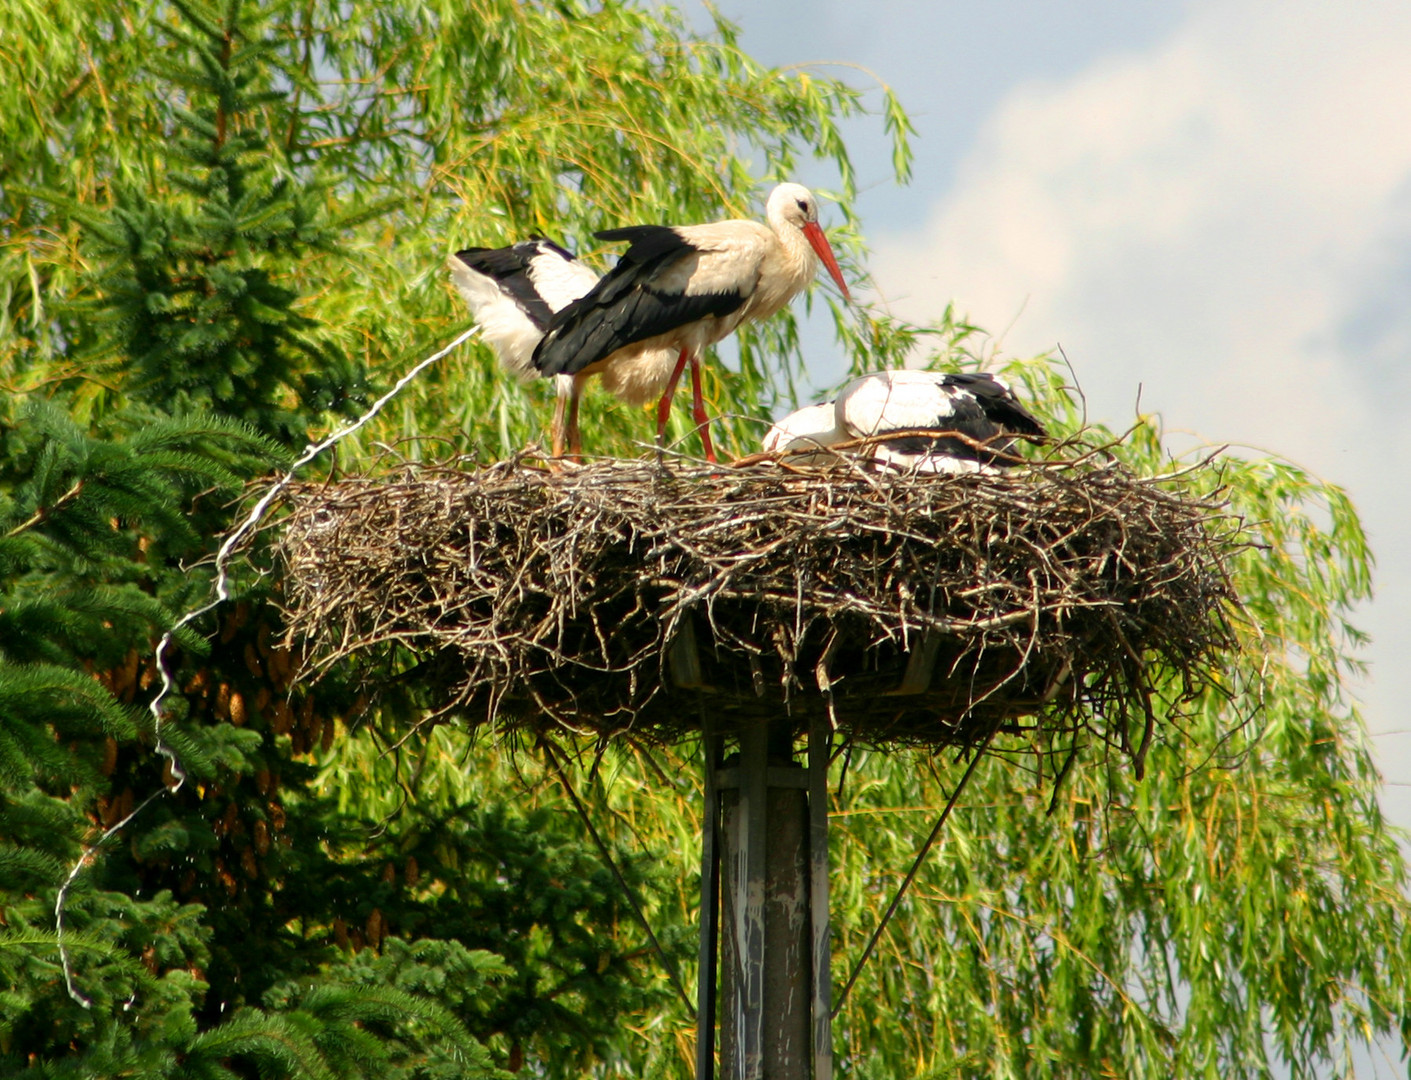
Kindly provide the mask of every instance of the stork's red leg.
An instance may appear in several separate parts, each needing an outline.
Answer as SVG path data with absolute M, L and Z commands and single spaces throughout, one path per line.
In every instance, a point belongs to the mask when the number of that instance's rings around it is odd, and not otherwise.
M 560 458 L 564 455 L 565 447 L 565 410 L 567 394 L 564 382 L 556 379 L 556 401 L 551 430 L 551 453 L 553 458 Z
M 692 386 L 692 398 L 693 416 L 702 441 L 706 460 L 713 464 L 717 462 L 709 430 L 709 419 L 704 408 L 699 359 L 693 354 L 690 359 L 690 370 Z
M 657 413 L 657 442 L 659 449 L 665 447 L 665 432 L 670 413 L 671 404 L 678 384 L 689 357 L 688 349 L 683 348 L 680 352 L 674 370 L 659 402 Z

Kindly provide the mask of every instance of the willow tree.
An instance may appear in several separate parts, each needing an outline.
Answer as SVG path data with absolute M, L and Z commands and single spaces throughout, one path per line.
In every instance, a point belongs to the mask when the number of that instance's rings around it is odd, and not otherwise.
M 982 768 L 901 910 L 871 975 L 855 990 L 843 1035 L 861 1074 L 887 1075 L 903 1065 L 922 1075 L 992 1077 L 1349 1075 L 1390 1053 L 1404 1056 L 1411 1002 L 1405 865 L 1398 833 L 1381 818 L 1377 777 L 1362 721 L 1345 681 L 1360 670 L 1353 610 L 1370 595 L 1371 558 L 1355 510 L 1344 492 L 1284 460 L 1226 457 L 1208 484 L 1250 528 L 1253 544 L 1234 568 L 1242 642 L 1221 683 L 1189 708 L 1174 708 L 1178 687 L 1157 687 L 1153 696 L 1159 731 L 1140 782 L 1099 744 L 1015 740 Z M 955 763 L 929 760 L 897 768 L 873 759 L 860 768 L 835 849 L 851 900 L 841 906 L 843 951 L 856 952 L 912 851 L 921 814 L 886 810 L 934 806 L 954 784 Z M 1164 450 L 1158 420 L 1142 416 L 1117 453 L 1142 474 L 1161 475 L 1191 463 Z M 1047 410 L 1073 429 L 1078 419 L 1055 366 L 1042 362 L 1015 367 Z M 879 1034 L 862 1024 L 882 1000 L 909 1019 Z
M 118 4 L 10 5 L 0 16 L 6 71 L 0 90 L 0 376 L 8 392 L 0 406 L 0 984 L 0 1060 L 6 1075 L 491 1076 L 502 1067 L 566 1076 L 623 1056 L 624 1026 L 660 1011 L 667 994 L 610 874 L 575 824 L 497 790 L 469 801 L 411 798 L 388 820 L 363 792 L 319 783 L 352 746 L 416 720 L 416 686 L 372 715 L 335 680 L 304 693 L 278 640 L 277 594 L 269 580 L 234 567 L 235 598 L 178 635 L 168 656 L 173 683 L 160 722 L 143 708 L 163 681 L 152 654 L 160 633 L 210 595 L 209 554 L 242 484 L 294 456 L 306 435 L 350 414 L 461 320 L 441 277 L 447 250 L 540 229 L 573 243 L 620 215 L 705 217 L 746 208 L 754 186 L 747 159 L 787 172 L 798 152 L 830 156 L 850 186 L 835 119 L 859 107 L 860 93 L 838 82 L 762 70 L 735 47 L 728 25 L 694 36 L 676 16 L 626 5 L 174 3 L 135 8 Z M 371 439 L 427 432 L 443 443 L 501 451 L 540 434 L 536 392 L 503 391 L 487 355 L 472 348 L 429 375 Z M 713 386 L 719 408 L 758 413 L 762 353 L 790 362 L 787 325 L 743 351 L 741 376 Z M 616 870 L 641 889 L 652 861 L 628 850 Z M 613 411 L 604 424 L 638 428 Z M 658 938 L 681 948 L 687 931 Z
M 211 548 L 239 483 L 291 456 L 236 420 L 286 441 L 346 413 L 465 325 L 441 269 L 447 251 L 541 232 L 601 259 L 591 232 L 608 224 L 746 214 L 760 188 L 813 154 L 836 167 L 837 213 L 849 234 L 852 175 L 836 122 L 864 107 L 880 111 L 905 174 L 907 122 L 884 89 L 854 88 L 814 72 L 764 70 L 740 50 L 728 23 L 695 35 L 673 12 L 625 3 L 310 3 L 129 5 L 61 0 L 0 11 L 5 73 L 0 84 L 0 377 L 7 388 L 0 479 L 0 694 L 4 715 L 0 1061 L 35 1075 L 473 1075 L 506 1066 L 549 1075 L 688 1075 L 690 1017 L 559 789 L 527 749 L 470 740 L 454 722 L 419 730 L 423 702 L 410 676 L 373 712 L 332 683 L 291 698 L 268 581 L 238 573 L 240 599 L 183 639 L 173 728 L 192 782 L 136 819 L 77 883 L 73 975 L 89 1010 L 68 995 L 52 932 L 54 894 L 87 841 L 163 781 L 140 706 L 152 691 L 152 640 L 210 587 L 192 559 Z M 1162 727 L 1140 784 L 1093 746 L 1015 744 L 983 764 L 839 1016 L 840 1059 L 855 1076 L 1309 1076 L 1344 1071 L 1359 1042 L 1404 1046 L 1408 1004 L 1406 865 L 1377 808 L 1377 780 L 1346 679 L 1357 663 L 1353 607 L 1367 595 L 1370 555 L 1344 494 L 1284 462 L 1228 460 L 1222 482 L 1263 543 L 1237 568 L 1246 640 L 1222 690 Z M 688 966 L 694 917 L 695 764 L 639 748 L 593 755 L 571 776 L 672 962 Z M 835 954 L 846 971 L 961 771 L 952 760 L 855 754 L 837 776 Z M 472 344 L 425 374 L 339 463 L 467 451 L 496 458 L 542 435 L 546 388 L 505 385 L 484 348 Z M 745 336 L 708 384 L 714 413 L 757 419 L 788 397 L 802 362 L 793 323 L 784 318 Z M 938 365 L 986 364 L 976 332 L 951 318 L 912 328 L 866 311 L 837 318 L 842 345 L 859 371 L 920 351 Z M 648 422 L 591 396 L 585 421 L 600 449 L 634 453 Z M 1077 424 L 1052 368 L 1044 361 L 1012 366 L 1057 428 Z M 1145 473 L 1175 468 L 1146 420 L 1117 452 Z M 724 444 L 747 448 L 752 428 L 729 419 Z

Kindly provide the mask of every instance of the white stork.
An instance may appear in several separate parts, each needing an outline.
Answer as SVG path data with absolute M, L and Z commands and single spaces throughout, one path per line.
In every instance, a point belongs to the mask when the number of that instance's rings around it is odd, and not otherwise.
M 935 473 L 992 473 L 1005 466 L 1013 435 L 1045 436 L 1043 425 L 1020 403 L 1004 380 L 986 373 L 947 373 L 906 369 L 875 372 L 853 380 L 844 387 L 835 401 L 796 410 L 773 425 L 763 440 L 764 451 L 786 453 L 792 461 L 815 462 L 833 458 L 825 449 L 840 443 L 898 432 L 925 432 L 877 442 L 864 451 L 870 461 L 890 468 Z
M 785 183 L 774 188 L 766 205 L 767 226 L 750 220 L 731 220 L 692 226 L 643 225 L 598 232 L 596 238 L 630 243 L 618 263 L 588 293 L 555 315 L 532 357 L 542 375 L 585 374 L 635 362 L 642 353 L 669 348 L 677 357 L 657 407 L 657 443 L 661 447 L 673 397 L 683 369 L 690 363 L 694 415 L 708 461 L 716 461 L 701 392 L 699 361 L 701 352 L 746 322 L 765 319 L 782 309 L 816 277 L 820 259 L 846 299 L 851 299 L 833 252 L 818 222 L 817 200 L 799 184 Z
M 481 336 L 509 372 L 525 380 L 539 376 L 531 358 L 554 314 L 584 295 L 598 282 L 599 275 L 563 248 L 545 239 L 537 238 L 502 248 L 469 248 L 451 255 L 446 262 L 453 281 L 481 330 Z M 631 405 L 641 405 L 663 393 L 675 365 L 675 352 L 669 349 L 642 350 L 624 362 L 602 370 L 605 388 Z M 561 440 L 566 429 L 574 436 L 568 451 L 577 455 L 577 411 L 587 373 L 557 377 L 553 456 L 562 456 L 565 448 Z

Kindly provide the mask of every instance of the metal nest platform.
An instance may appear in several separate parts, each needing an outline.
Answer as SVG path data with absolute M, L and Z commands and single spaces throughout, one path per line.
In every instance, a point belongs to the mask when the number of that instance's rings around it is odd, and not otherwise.
M 556 730 L 666 742 L 699 729 L 703 714 L 724 734 L 751 720 L 789 716 L 800 733 L 822 714 L 843 739 L 865 745 L 964 746 L 1006 730 L 1058 734 L 1084 728 L 1141 764 L 1154 725 L 1153 692 L 1166 697 L 1173 713 L 1213 685 L 1235 640 L 1228 562 L 1245 544 L 1241 523 L 1220 500 L 1217 464 L 1156 478 L 1137 477 L 1102 449 L 1069 443 L 1002 476 L 883 475 L 842 460 L 821 471 L 752 458 L 738 467 L 607 459 L 553 473 L 522 458 L 479 468 L 453 462 L 293 489 L 281 539 L 290 638 L 311 650 L 317 668 L 357 658 L 371 688 L 406 676 L 431 693 L 439 714 L 546 735 Z

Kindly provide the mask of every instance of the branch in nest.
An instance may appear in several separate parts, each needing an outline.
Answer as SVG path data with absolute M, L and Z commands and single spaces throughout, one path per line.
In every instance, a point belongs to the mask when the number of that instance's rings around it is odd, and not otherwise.
M 1160 479 L 1140 478 L 1110 459 L 1109 448 L 1064 446 L 1071 456 L 1022 466 L 1001 477 L 786 470 L 768 462 L 667 472 L 653 461 L 602 461 L 556 475 L 515 460 L 466 471 L 448 465 L 410 468 L 401 477 L 366 477 L 294 490 L 282 538 L 290 637 L 308 643 L 321 666 L 355 657 L 375 683 L 403 650 L 436 659 L 424 683 L 431 707 L 508 727 L 672 740 L 694 729 L 702 707 L 728 724 L 790 713 L 801 731 L 820 712 L 852 742 L 875 745 L 965 746 L 1021 715 L 1039 718 L 1030 731 L 1072 734 L 1085 727 L 1141 764 L 1156 722 L 1148 697 L 1155 687 L 1177 709 L 1212 686 L 1234 641 L 1228 560 L 1246 545 L 1242 525 L 1217 498 L 1195 494 L 1211 463 Z M 671 647 L 687 626 L 697 639 L 689 658 Z M 1142 724 L 1137 746 L 1126 738 L 1128 713 Z M 801 682 L 799 672 L 825 673 L 826 687 Z

